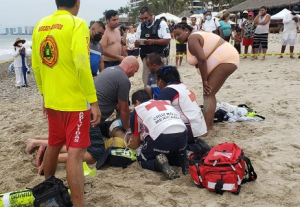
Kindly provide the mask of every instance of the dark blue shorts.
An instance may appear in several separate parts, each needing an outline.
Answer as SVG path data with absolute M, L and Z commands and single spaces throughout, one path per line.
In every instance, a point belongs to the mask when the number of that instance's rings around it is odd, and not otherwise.
M 155 160 L 157 155 L 161 154 L 165 154 L 169 160 L 169 164 L 173 166 L 180 166 L 180 157 L 182 157 L 187 145 L 187 134 L 186 130 L 185 132 L 173 134 L 161 134 L 157 139 L 153 141 L 148 135 L 145 140 L 145 144 L 143 146 L 141 151 L 141 155 L 137 158 L 143 168 L 155 171 L 158 171 L 155 167 Z
M 104 67 L 106 68 L 119 65 L 121 62 L 119 61 L 104 61 Z
M 137 56 L 135 57 L 139 56 L 139 49 L 134 49 L 136 50 L 127 50 L 128 57 L 129 56 Z
M 90 139 L 91 145 L 87 148 L 87 152 L 89 152 L 95 160 L 97 160 L 102 156 L 105 151 L 104 141 L 102 136 L 100 128 L 97 125 L 94 129 L 91 125 L 89 133 L 90 135 Z

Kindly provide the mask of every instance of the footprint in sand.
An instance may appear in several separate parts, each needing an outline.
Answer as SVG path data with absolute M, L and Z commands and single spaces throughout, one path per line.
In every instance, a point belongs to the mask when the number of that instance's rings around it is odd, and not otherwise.
M 299 150 L 300 150 L 300 146 L 295 144 L 291 144 L 291 146 Z

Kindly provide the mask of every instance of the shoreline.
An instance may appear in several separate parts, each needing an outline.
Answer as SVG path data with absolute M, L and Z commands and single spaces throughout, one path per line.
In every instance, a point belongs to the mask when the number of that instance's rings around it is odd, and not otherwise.
M 0 64 L 5 63 L 11 62 L 15 59 L 12 58 L 11 59 L 1 60 L 0 59 Z

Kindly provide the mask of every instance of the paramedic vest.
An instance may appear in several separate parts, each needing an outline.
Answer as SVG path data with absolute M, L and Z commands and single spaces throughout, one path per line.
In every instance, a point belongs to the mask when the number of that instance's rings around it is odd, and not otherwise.
M 201 110 L 196 101 L 196 99 L 194 93 L 188 89 L 185 85 L 181 84 L 173 84 L 166 87 L 171 88 L 178 92 L 178 98 L 177 98 L 171 102 L 174 103 L 174 101 L 178 100 L 178 105 L 171 104 L 175 107 L 174 108 L 178 110 L 180 112 L 181 118 L 185 124 L 189 124 L 191 128 L 193 136 L 196 137 L 200 136 L 208 132 L 207 131 L 207 130 L 205 121 Z
M 186 127 L 185 125 L 181 119 L 180 116 L 179 112 L 172 106 L 171 106 L 169 101 L 164 101 L 152 100 L 143 103 L 135 107 L 136 114 L 138 118 L 138 126 L 139 128 L 141 124 L 144 125 L 145 130 L 148 130 L 148 133 L 150 137 L 154 140 L 164 132 L 168 127 L 172 126 L 176 127 L 177 126 L 181 126 L 184 132 Z
M 161 39 L 158 35 L 158 31 L 160 27 L 161 20 L 157 19 L 159 20 L 155 20 L 154 25 L 149 28 L 148 28 L 143 24 L 141 24 L 141 34 L 140 39 Z M 163 54 L 163 50 L 168 46 L 164 45 L 159 45 L 153 44 L 155 45 L 141 45 L 140 48 L 141 48 L 140 53 L 141 58 L 143 59 L 149 54 L 155 52 L 161 55 Z

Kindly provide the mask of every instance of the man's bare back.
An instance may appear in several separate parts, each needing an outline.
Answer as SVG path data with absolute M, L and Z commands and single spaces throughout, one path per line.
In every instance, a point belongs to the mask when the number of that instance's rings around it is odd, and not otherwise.
M 115 28 L 113 29 L 108 26 L 107 27 L 101 41 L 100 42 L 103 47 L 104 52 L 104 56 L 103 60 L 106 61 L 121 61 L 122 56 L 121 55 L 122 50 L 121 41 L 121 34 L 119 29 L 117 28 Z M 121 57 L 116 57 L 119 56 Z

